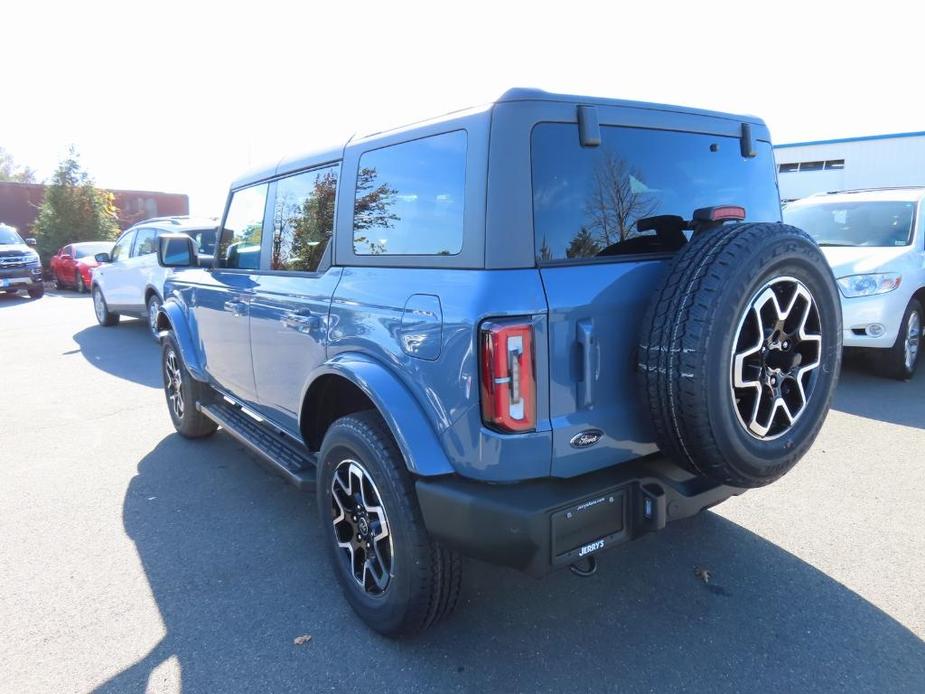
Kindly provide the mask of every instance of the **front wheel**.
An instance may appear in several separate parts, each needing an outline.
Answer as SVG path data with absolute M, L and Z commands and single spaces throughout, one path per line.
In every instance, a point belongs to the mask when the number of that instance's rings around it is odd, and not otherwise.
M 92 292 L 92 297 L 94 308 L 94 312 L 99 324 L 104 327 L 112 327 L 118 325 L 120 318 L 119 314 L 110 312 L 102 292 L 99 286 L 94 286 Z
M 359 616 L 369 627 L 387 636 L 407 636 L 421 632 L 452 611 L 458 599 L 461 581 L 461 563 L 458 555 L 432 539 L 424 527 L 413 484 L 401 454 L 382 418 L 373 410 L 343 417 L 332 424 L 324 438 L 319 458 L 317 497 L 320 521 L 334 571 L 348 601 Z
M 45 292 L 43 284 L 38 286 L 38 287 L 27 290 L 29 295 L 32 299 L 38 299 L 43 297 Z
M 168 334 L 163 342 L 162 357 L 162 370 L 165 395 L 171 420 L 178 433 L 187 438 L 200 438 L 213 434 L 217 428 L 215 423 L 198 410 L 197 404 L 206 401 L 209 395 L 208 386 L 192 378 L 184 363 L 172 334 Z
M 919 360 L 921 342 L 923 315 L 923 307 L 917 299 L 912 299 L 906 308 L 895 343 L 891 348 L 887 349 L 876 350 L 875 358 L 878 370 L 882 375 L 899 380 L 909 380 L 914 376 Z

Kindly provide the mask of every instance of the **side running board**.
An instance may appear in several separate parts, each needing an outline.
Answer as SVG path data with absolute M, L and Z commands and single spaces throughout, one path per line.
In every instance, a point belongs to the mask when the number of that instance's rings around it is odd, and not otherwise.
M 271 430 L 243 412 L 240 407 L 222 401 L 213 403 L 199 405 L 200 411 L 229 434 L 254 452 L 274 470 L 300 489 L 313 489 L 315 485 L 315 456 L 287 439 L 284 435 Z

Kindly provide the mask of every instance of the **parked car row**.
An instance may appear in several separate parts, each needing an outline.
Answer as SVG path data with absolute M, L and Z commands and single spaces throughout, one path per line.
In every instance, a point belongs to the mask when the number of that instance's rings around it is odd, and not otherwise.
M 110 251 L 98 249 L 84 276 L 76 243 L 56 255 L 56 279 L 90 287 L 99 324 L 114 327 L 122 314 L 143 317 L 161 344 L 161 368 L 168 414 L 180 435 L 198 439 L 223 428 L 298 487 L 314 488 L 324 547 L 347 600 L 368 626 L 390 636 L 419 633 L 452 611 L 460 593 L 462 554 L 539 576 L 563 566 L 584 577 L 595 571 L 597 554 L 752 489 L 773 483 L 791 470 L 812 444 L 827 415 L 845 346 L 878 349 L 885 372 L 908 379 L 918 363 L 925 260 L 923 189 L 821 195 L 781 209 L 769 133 L 761 119 L 675 107 L 513 89 L 492 104 L 335 145 L 331 150 L 287 159 L 234 182 L 221 223 L 177 217 L 145 220 L 123 233 Z

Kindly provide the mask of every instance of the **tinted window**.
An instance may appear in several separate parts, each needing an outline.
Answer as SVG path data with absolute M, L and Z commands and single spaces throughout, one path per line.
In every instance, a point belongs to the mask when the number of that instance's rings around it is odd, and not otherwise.
M 354 213 L 354 252 L 359 255 L 455 255 L 462 249 L 467 137 L 463 130 L 395 145 L 366 153 L 360 157 Z
M 75 258 L 81 258 L 92 257 L 99 253 L 108 252 L 112 250 L 112 242 L 100 242 L 98 243 L 81 244 L 72 247 Z
M 259 269 L 260 257 L 260 248 L 267 190 L 267 183 L 239 190 L 233 194 L 224 225 L 219 250 L 219 266 L 227 268 Z
M 769 143 L 755 141 L 756 157 L 743 159 L 738 138 L 670 131 L 617 127 L 602 127 L 602 145 L 597 147 L 580 147 L 577 124 L 544 124 L 535 127 L 532 136 L 532 155 L 535 243 L 538 262 L 574 260 L 636 253 L 676 251 L 690 235 L 673 228 L 639 231 L 638 221 L 660 215 L 674 215 L 690 220 L 695 209 L 724 204 L 744 205 L 749 221 L 780 221 L 780 211 L 773 156 Z
M 333 166 L 300 174 L 279 180 L 277 184 L 274 219 L 271 269 L 310 272 L 316 271 L 333 232 L 337 175 L 337 167 Z
M 113 262 L 127 259 L 131 249 L 132 242 L 136 233 L 132 231 L 125 234 L 114 246 L 111 253 L 111 259 Z
M 197 252 L 201 255 L 214 255 L 217 233 L 217 229 L 203 229 L 201 230 L 194 230 L 186 232 L 197 244 Z
M 156 248 L 157 230 L 152 228 L 142 228 L 137 231 L 132 257 L 142 256 L 156 253 Z
M 911 244 L 915 203 L 910 201 L 860 201 L 856 202 L 809 202 L 789 205 L 784 211 L 784 222 L 805 230 L 822 246 L 864 246 L 881 247 L 902 246 Z

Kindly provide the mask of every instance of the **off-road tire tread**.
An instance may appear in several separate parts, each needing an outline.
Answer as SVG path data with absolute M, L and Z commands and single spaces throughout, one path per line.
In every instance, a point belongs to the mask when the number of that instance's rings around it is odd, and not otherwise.
M 402 624 L 390 636 L 412 636 L 427 629 L 449 615 L 457 605 L 461 588 L 462 569 L 460 556 L 431 538 L 427 533 L 417 500 L 413 480 L 408 472 L 402 455 L 388 427 L 377 411 L 367 410 L 348 415 L 334 422 L 328 432 L 338 428 L 348 430 L 364 441 L 371 450 L 380 450 L 386 463 L 383 467 L 391 482 L 391 486 L 397 493 L 397 508 L 386 508 L 388 514 L 405 514 L 411 521 L 407 524 L 412 530 L 412 537 L 408 537 L 413 553 L 421 559 L 416 563 L 412 594 L 419 598 L 412 601 Z
M 704 386 L 685 374 L 704 374 L 709 356 L 705 349 L 712 331 L 727 324 L 713 319 L 715 313 L 724 309 L 719 303 L 720 293 L 730 279 L 718 269 L 739 264 L 740 260 L 772 238 L 776 241 L 761 257 L 763 262 L 753 263 L 754 270 L 741 281 L 743 292 L 778 254 L 808 247 L 802 243 L 780 243 L 781 239 L 812 240 L 804 232 L 794 227 L 777 223 L 744 223 L 723 226 L 700 234 L 676 254 L 664 282 L 647 307 L 638 349 L 638 365 L 643 393 L 660 449 L 692 472 L 732 486 L 753 487 L 770 484 L 788 471 L 818 434 L 823 418 L 814 427 L 803 446 L 795 447 L 791 454 L 780 460 L 771 474 L 757 478 L 737 470 L 736 461 L 725 458 L 714 436 L 704 398 Z M 739 317 L 730 315 L 728 319 L 737 321 Z
M 187 391 L 189 395 L 184 414 L 183 420 L 179 423 L 175 420 L 168 404 L 168 415 L 173 423 L 177 432 L 186 438 L 192 439 L 205 437 L 213 434 L 217 429 L 215 422 L 201 413 L 197 407 L 198 403 L 207 403 L 211 395 L 209 386 L 193 378 L 186 366 L 181 353 L 172 335 L 168 335 L 163 341 L 161 363 L 163 380 L 164 363 L 168 348 L 172 348 L 175 352 L 183 370 L 184 382 L 187 386 Z

